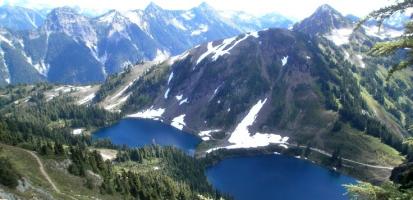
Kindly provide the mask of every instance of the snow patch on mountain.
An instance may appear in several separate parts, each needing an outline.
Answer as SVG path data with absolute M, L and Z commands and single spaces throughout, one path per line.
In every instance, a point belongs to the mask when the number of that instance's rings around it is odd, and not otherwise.
M 184 119 L 186 115 L 184 114 L 180 115 L 179 116 L 174 118 L 171 123 L 171 127 L 172 126 L 180 130 L 184 130 L 183 129 L 186 125 L 184 121 Z
M 208 31 L 209 29 L 208 25 L 202 24 L 201 24 L 197 30 L 192 31 L 191 36 L 195 36 L 199 35 Z
M 116 12 L 114 11 L 112 11 L 98 18 L 98 22 L 105 23 L 112 23 L 114 16 L 115 18 Z
M 33 65 L 34 68 L 41 74 L 46 77 L 49 69 L 49 65 L 44 63 L 44 60 L 41 60 L 41 61 Z
M 40 74 L 46 77 L 48 72 L 49 67 L 44 62 L 44 60 L 42 60 L 36 63 L 34 63 L 32 58 L 29 56 L 23 51 L 21 51 L 22 55 L 26 59 L 27 63 L 34 67 L 39 73 Z
M 215 97 L 219 90 L 222 85 L 222 84 L 218 86 L 214 91 L 212 95 L 209 100 L 210 101 Z
M 213 61 L 216 61 L 219 57 L 224 55 L 226 54 L 230 54 L 230 51 L 241 42 L 243 41 L 251 35 L 246 34 L 244 37 L 238 40 L 235 39 L 237 38 L 232 38 L 224 40 L 223 44 L 213 52 L 214 54 L 212 57 Z M 227 47 L 232 43 L 233 43 L 232 46 Z M 235 41 L 234 43 L 232 42 Z
M 265 100 L 260 100 L 252 107 L 248 113 L 244 118 L 237 126 L 227 141 L 233 144 L 222 148 L 229 149 L 246 148 L 252 148 L 264 146 L 268 146 L 270 144 L 284 144 L 288 142 L 289 137 L 283 137 L 277 134 L 259 133 L 258 132 L 252 135 L 248 128 L 254 123 L 257 116 L 260 111 L 265 103 L 266 103 L 267 99 L 263 99 Z M 207 151 L 208 153 L 223 147 L 217 147 L 219 148 L 214 148 Z
M 78 135 L 82 134 L 83 130 L 84 129 L 79 128 L 77 129 L 73 129 L 72 132 L 73 135 Z
M 122 24 L 118 23 L 113 23 L 112 25 L 111 23 L 112 29 L 111 28 L 108 34 L 108 37 L 112 37 L 115 33 L 122 33 L 122 32 L 125 28 L 126 27 Z
M 285 66 L 287 64 L 288 60 L 288 56 L 284 56 L 281 61 L 282 61 L 282 66 Z
M 366 65 L 363 60 L 363 56 L 359 54 L 357 55 L 356 55 L 359 61 L 360 65 L 361 68 L 365 68 L 366 66 Z
M 150 33 L 150 29 L 148 23 L 143 17 L 143 12 L 140 10 L 136 11 L 132 11 L 126 12 L 123 14 L 128 20 L 134 24 L 135 24 L 148 35 L 152 38 L 153 38 L 151 34 Z
M 185 98 L 185 99 L 179 102 L 179 105 L 181 105 L 185 103 L 189 103 L 188 98 Z
M 24 44 L 24 41 L 21 39 L 17 39 L 18 44 L 20 45 L 23 50 L 25 46 Z
M 190 51 L 187 51 L 177 56 L 172 57 L 170 58 L 168 63 L 170 64 L 168 65 L 172 65 L 177 61 L 179 61 L 184 59 L 189 55 Z
M 186 20 L 188 21 L 193 19 L 195 16 L 195 14 L 191 11 L 187 11 L 183 13 L 182 12 L 181 17 L 182 17 Z
M 351 55 L 347 52 L 349 51 L 343 50 L 345 57 L 346 60 L 349 60 L 350 56 Z
M 8 66 L 5 60 L 4 53 L 4 52 L 1 48 L 0 46 L 0 50 L 1 60 L 2 61 L 4 68 L 5 66 L 5 80 L 7 84 L 10 84 L 11 83 L 10 76 L 10 72 L 8 68 Z
M 164 98 L 167 99 L 170 91 L 170 88 L 168 88 L 164 94 Z
M 186 31 L 187 29 L 181 21 L 179 21 L 175 18 L 173 18 L 173 19 L 169 21 L 169 25 L 170 24 L 179 29 Z
M 198 59 L 196 63 L 197 65 L 211 53 L 214 51 L 214 46 L 213 48 L 212 42 L 208 42 L 207 47 L 207 51 L 201 55 Z
M 13 45 L 12 41 L 8 39 L 1 34 L 0 35 L 0 41 L 7 43 L 9 46 L 13 47 Z
M 243 38 L 237 39 L 240 37 L 234 37 L 226 39 L 223 40 L 221 44 L 214 47 L 211 41 L 207 45 L 207 51 L 199 57 L 196 63 L 197 65 L 208 56 L 212 55 L 212 60 L 215 61 L 220 57 L 226 54 L 230 54 L 230 51 L 241 42 L 248 38 L 249 36 L 253 36 L 255 34 L 248 33 L 250 34 L 245 34 Z
M 349 39 L 352 33 L 353 33 L 353 29 L 351 28 L 343 28 L 339 29 L 334 29 L 328 34 L 324 37 L 328 39 L 338 46 L 339 46 L 350 43 L 349 42 Z
M 247 145 L 244 143 L 247 143 L 251 136 L 250 135 L 250 131 L 249 133 L 248 127 L 252 125 L 256 119 L 257 115 L 265 103 L 266 103 L 267 99 L 262 100 L 264 101 L 260 100 L 252 107 L 248 113 L 240 123 L 236 127 L 228 141 L 235 144 L 236 145 L 243 146 Z
M 127 116 L 127 117 L 132 118 L 137 118 L 150 119 L 159 120 L 162 116 L 165 111 L 165 109 L 161 108 L 155 109 L 152 107 L 148 109 L 134 114 L 128 115 Z
M 156 62 L 161 62 L 169 58 L 170 56 L 171 55 L 167 52 L 166 51 L 157 49 L 157 50 L 155 58 L 151 61 Z
M 174 75 L 174 74 L 172 71 L 171 74 L 169 76 L 167 84 L 169 85 Z
M 250 32 L 249 35 L 256 38 L 259 38 L 259 32 L 257 31 L 253 32 Z
M 212 136 L 211 137 L 211 133 L 220 132 L 221 130 L 219 129 L 215 129 L 217 130 L 212 130 L 202 131 L 198 134 L 201 138 L 203 141 L 206 141 L 210 140 Z

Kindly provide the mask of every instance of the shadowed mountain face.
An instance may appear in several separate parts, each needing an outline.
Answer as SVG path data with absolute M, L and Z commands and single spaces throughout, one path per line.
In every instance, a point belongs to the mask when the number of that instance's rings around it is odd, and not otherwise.
M 170 60 L 153 69 L 147 76 L 146 80 L 137 80 L 133 86 L 128 89 L 131 95 L 122 110 L 128 113 L 148 108 L 165 110 L 161 118 L 171 122 L 175 117 L 185 114 L 184 121 L 189 130 L 220 130 L 230 133 L 257 102 L 265 102 L 255 121 L 249 128 L 252 135 L 257 132 L 279 134 L 286 136 L 313 134 L 317 135 L 316 130 L 327 129 L 333 123 L 337 116 L 325 108 L 325 95 L 319 92 L 321 79 L 328 83 L 330 78 L 324 74 L 328 70 L 330 63 L 323 58 L 323 53 L 318 47 L 318 41 L 314 40 L 303 34 L 281 29 L 273 29 L 266 31 L 241 35 L 233 38 L 211 42 L 202 45 L 189 51 L 176 60 Z M 147 97 L 147 101 L 142 102 Z
M 247 31 L 258 30 L 274 26 L 289 27 L 292 22 L 281 16 L 274 15 L 270 18 L 254 18 L 239 25 L 234 18 L 223 17 L 221 13 L 204 3 L 192 9 L 179 11 L 165 10 L 152 2 L 146 9 L 123 12 L 112 10 L 99 17 L 91 18 L 79 13 L 75 9 L 67 7 L 52 9 L 44 19 L 34 11 L 28 9 L 9 7 L 1 7 L 0 12 L 0 17 L 8 22 L 1 23 L 10 30 L 4 30 L 0 37 L 1 51 L 5 53 L 1 74 L 1 84 L 25 82 L 29 83 L 44 80 L 61 83 L 91 83 L 103 81 L 107 75 L 122 71 L 124 67 L 138 62 L 152 60 L 160 61 L 172 55 L 176 55 L 196 45 L 206 42 L 234 36 Z M 28 80 L 18 73 L 11 73 L 11 71 L 30 71 Z M 10 55 L 11 48 L 16 55 Z M 18 59 L 24 57 L 19 61 L 9 59 Z M 253 26 L 258 20 L 259 24 Z

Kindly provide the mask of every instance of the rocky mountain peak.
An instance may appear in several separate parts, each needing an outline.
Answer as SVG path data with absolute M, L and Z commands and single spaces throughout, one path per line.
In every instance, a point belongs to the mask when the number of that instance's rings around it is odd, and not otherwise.
M 155 12 L 159 12 L 163 10 L 163 8 L 156 4 L 157 3 L 152 2 L 151 1 L 145 9 L 145 12 L 150 13 Z
M 310 16 L 294 26 L 294 30 L 307 33 L 312 35 L 329 33 L 331 30 L 336 29 L 351 27 L 352 23 L 339 12 L 328 4 L 324 4 L 317 8 L 315 12 Z
M 125 20 L 125 16 L 120 13 L 119 11 L 115 10 L 111 10 L 109 11 L 96 19 L 98 20 L 96 21 L 101 22 L 107 24 L 122 22 Z
M 205 10 L 216 10 L 206 2 L 203 2 L 197 6 L 197 8 Z
M 56 17 L 63 18 L 67 17 L 80 16 L 80 15 L 76 9 L 66 6 L 62 7 L 59 7 L 54 9 L 48 14 L 47 18 L 51 18 Z
M 333 7 L 328 4 L 324 4 L 320 6 L 316 9 L 316 13 L 319 12 L 339 12 L 333 8 Z
M 91 46 L 97 42 L 97 38 L 96 33 L 91 23 L 90 24 L 90 19 L 80 14 L 74 9 L 70 7 L 59 7 L 61 8 L 56 8 L 51 11 L 48 15 L 46 19 L 45 23 L 41 29 L 48 34 L 55 33 L 64 33 L 68 36 L 72 37 L 76 40 L 80 39 L 85 42 L 87 46 Z
M 84 24 L 84 23 L 88 21 L 87 18 L 81 15 L 74 9 L 70 7 L 61 7 L 53 9 L 47 16 L 46 19 L 45 27 L 46 26 L 48 30 L 53 31 L 53 30 L 58 31 L 58 30 L 72 27 L 76 26 L 80 26 Z

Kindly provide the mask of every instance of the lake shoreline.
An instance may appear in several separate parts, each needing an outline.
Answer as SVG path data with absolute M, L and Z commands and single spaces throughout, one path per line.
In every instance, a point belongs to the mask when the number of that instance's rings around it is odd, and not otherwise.
M 283 147 L 276 144 L 270 144 L 270 145 L 262 147 L 237 149 L 222 149 L 214 151 L 208 154 L 220 158 L 216 160 L 219 161 L 229 158 L 235 157 L 250 156 L 265 155 L 272 154 L 275 152 L 288 156 L 296 157 L 300 159 L 307 160 L 317 165 L 325 168 L 329 170 L 333 170 L 341 173 L 345 175 L 353 177 L 357 179 L 375 184 L 379 184 L 385 181 L 390 174 L 390 170 L 377 170 L 355 165 L 344 161 L 344 165 L 341 167 L 330 166 L 329 161 L 330 157 L 317 152 L 312 151 L 309 156 L 303 156 L 303 149 L 293 144 L 288 144 L 288 148 Z M 204 158 L 207 154 L 205 148 L 200 148 L 204 143 L 194 129 L 191 129 L 185 126 L 183 130 L 180 130 L 166 123 L 165 119 L 145 119 L 133 117 L 123 117 L 117 122 L 113 123 L 109 126 L 105 126 L 104 129 L 117 125 L 122 120 L 139 120 L 151 122 L 157 122 L 177 130 L 198 138 L 200 142 L 196 146 L 194 153 L 195 158 Z M 102 129 L 99 129 L 91 134 L 93 136 Z

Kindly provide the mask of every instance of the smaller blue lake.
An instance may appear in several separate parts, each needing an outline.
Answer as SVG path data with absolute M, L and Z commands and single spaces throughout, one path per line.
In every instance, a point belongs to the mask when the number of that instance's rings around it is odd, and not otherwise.
M 136 119 L 129 118 L 118 121 L 119 122 L 107 128 L 100 129 L 96 133 L 92 134 L 95 139 L 100 139 L 107 138 L 111 140 L 113 144 L 122 145 L 126 145 L 130 147 L 140 147 L 151 144 L 158 144 L 164 146 L 173 146 L 178 148 L 186 152 L 191 155 L 193 155 L 195 151 L 196 147 L 201 141 L 199 138 L 191 134 L 183 132 L 168 125 L 162 123 L 158 121 L 150 120 Z
M 346 191 L 342 184 L 356 183 L 355 179 L 337 173 L 318 166 L 307 161 L 281 155 L 260 155 L 262 156 L 232 158 L 226 159 L 211 168 L 207 172 L 207 177 L 214 187 L 221 191 L 232 195 L 237 200 L 262 200 L 266 199 L 277 200 L 345 200 L 349 198 L 345 196 Z

